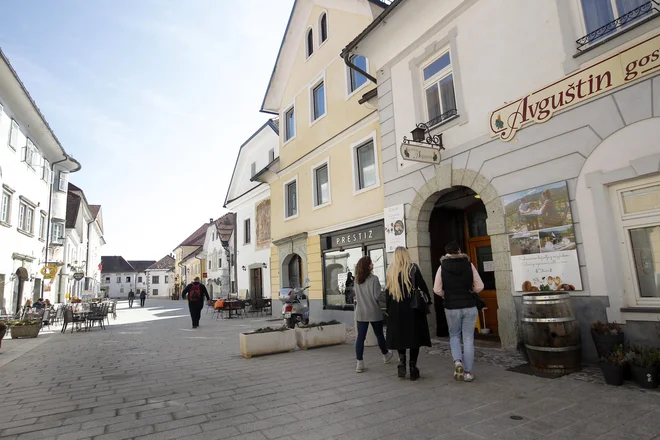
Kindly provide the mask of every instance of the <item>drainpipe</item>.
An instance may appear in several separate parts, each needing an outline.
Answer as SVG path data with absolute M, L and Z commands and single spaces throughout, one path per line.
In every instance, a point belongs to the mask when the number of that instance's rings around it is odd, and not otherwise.
M 349 52 L 345 52 L 347 53 L 345 54 L 342 52 L 341 56 L 343 57 L 346 65 L 350 68 L 358 72 L 364 76 L 372 82 L 377 85 L 377 79 L 356 65 L 351 61 L 351 57 Z
M 196 254 L 194 258 L 200 261 L 200 278 L 202 281 L 204 280 L 202 268 L 202 261 Z M 203 285 L 203 282 L 202 283 Z
M 50 238 L 52 218 L 51 219 L 52 207 L 52 198 L 54 187 L 54 169 L 55 165 L 69 160 L 69 156 L 65 154 L 64 159 L 51 163 L 51 179 L 49 195 L 47 222 L 48 222 L 47 227 L 46 241 L 45 262 L 44 266 L 48 266 L 49 262 L 49 258 L 48 256 L 50 248 Z M 61 272 L 60 275 L 60 281 L 58 284 L 58 295 L 57 302 L 61 304 Z M 43 297 L 43 291 L 45 283 L 42 283 L 41 290 L 41 297 Z

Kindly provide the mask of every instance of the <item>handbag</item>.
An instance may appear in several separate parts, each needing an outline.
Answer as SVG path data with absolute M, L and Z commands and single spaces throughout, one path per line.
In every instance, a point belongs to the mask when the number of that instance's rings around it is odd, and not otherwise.
M 431 301 L 427 293 L 417 287 L 415 276 L 416 270 L 416 265 L 413 269 L 411 276 L 412 276 L 413 286 L 411 294 L 410 305 L 411 309 L 416 310 L 425 315 L 431 314 L 430 313 L 429 303 L 431 305 Z
M 486 305 L 485 301 L 480 297 L 480 295 L 472 290 L 470 290 L 470 294 L 472 295 L 475 300 L 478 311 L 481 311 Z

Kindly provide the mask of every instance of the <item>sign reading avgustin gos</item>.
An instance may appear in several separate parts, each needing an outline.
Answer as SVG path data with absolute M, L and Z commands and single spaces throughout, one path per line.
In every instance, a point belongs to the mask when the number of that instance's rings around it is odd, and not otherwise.
M 659 34 L 545 87 L 493 111 L 490 116 L 490 128 L 491 136 L 499 136 L 502 141 L 509 141 L 514 138 L 517 131 L 528 124 L 546 122 L 557 112 L 638 79 L 660 69 L 660 34 Z

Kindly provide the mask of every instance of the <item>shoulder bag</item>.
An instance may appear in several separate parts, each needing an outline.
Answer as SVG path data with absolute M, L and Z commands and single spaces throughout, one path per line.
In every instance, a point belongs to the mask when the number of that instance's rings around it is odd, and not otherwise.
M 417 266 L 413 266 L 413 269 L 410 276 L 412 277 L 412 290 L 411 294 L 410 305 L 411 309 L 416 310 L 425 315 L 428 315 L 430 312 L 429 305 L 431 301 L 427 293 L 422 290 L 417 286 L 415 274 L 416 274 Z
M 481 311 L 486 305 L 485 301 L 481 298 L 479 294 L 470 289 L 470 293 L 473 297 L 475 300 L 478 311 Z

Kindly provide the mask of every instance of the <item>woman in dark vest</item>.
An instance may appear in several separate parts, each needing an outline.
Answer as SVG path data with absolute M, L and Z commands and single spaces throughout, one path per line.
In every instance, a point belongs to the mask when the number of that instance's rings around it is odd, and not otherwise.
M 445 313 L 449 329 L 451 350 L 454 361 L 454 379 L 470 382 L 475 378 L 472 371 L 474 360 L 474 331 L 478 312 L 473 292 L 477 293 L 483 290 L 484 285 L 474 265 L 469 261 L 469 257 L 461 252 L 459 245 L 455 242 L 450 242 L 445 246 L 446 255 L 441 258 L 441 265 L 437 272 L 434 285 L 434 293 L 444 298 Z M 461 334 L 463 342 L 463 353 L 461 349 Z
M 431 347 L 430 335 L 426 315 L 418 310 L 411 307 L 411 293 L 415 285 L 428 295 L 428 289 L 422 277 L 419 267 L 411 262 L 410 256 L 406 248 L 400 247 L 395 249 L 393 261 L 388 268 L 386 277 L 387 281 L 387 296 L 386 294 L 388 320 L 387 337 L 387 344 L 389 349 L 397 350 L 399 354 L 398 377 L 406 378 L 406 349 L 410 355 L 409 365 L 410 369 L 410 380 L 415 381 L 421 376 L 417 365 L 417 361 L 420 347 L 425 346 Z

